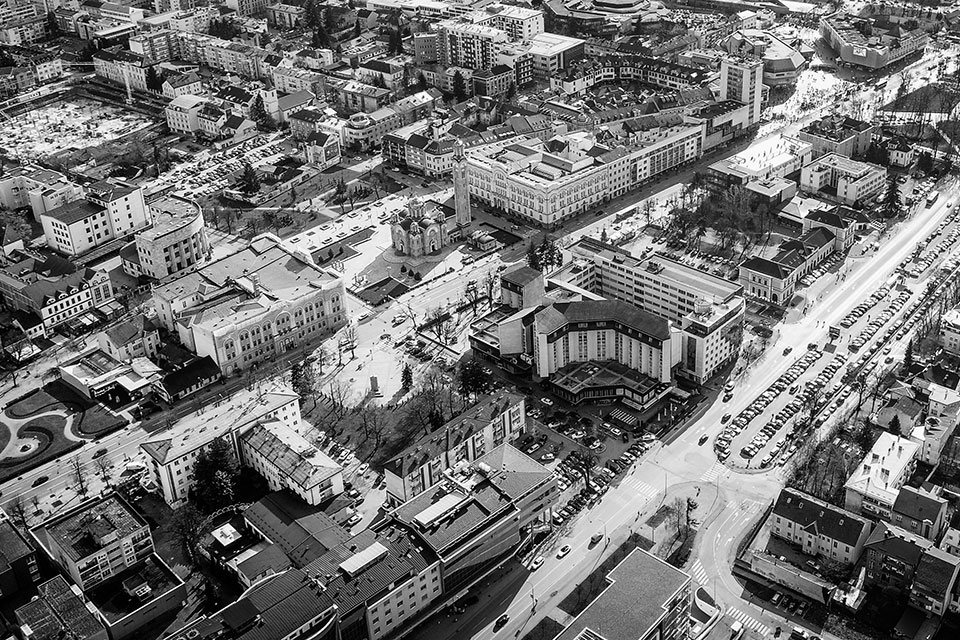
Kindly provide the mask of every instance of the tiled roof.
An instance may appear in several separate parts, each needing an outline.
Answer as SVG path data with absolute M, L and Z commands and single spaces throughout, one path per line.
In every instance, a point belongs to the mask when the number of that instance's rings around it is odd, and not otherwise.
M 922 553 L 933 546 L 932 542 L 919 535 L 905 530 L 885 522 L 879 522 L 869 536 L 865 544 L 865 550 L 872 550 L 880 553 L 884 556 L 890 556 L 912 567 L 916 567 Z
M 538 332 L 550 334 L 567 325 L 600 321 L 619 323 L 643 334 L 662 341 L 670 340 L 669 322 L 665 319 L 640 309 L 628 303 L 616 300 L 591 300 L 553 304 L 537 314 L 535 327 Z
M 241 441 L 251 449 L 256 451 L 278 470 L 281 475 L 305 490 L 310 490 L 342 471 L 342 467 L 310 444 L 282 422 L 275 420 L 269 420 L 253 426 L 240 437 Z
M 773 510 L 774 515 L 795 523 L 804 530 L 818 536 L 823 536 L 847 545 L 855 546 L 865 530 L 869 531 L 870 525 L 867 520 L 861 517 L 793 489 L 786 488 L 781 491 Z
M 0 523 L 0 573 L 9 568 L 12 563 L 30 555 L 34 552 L 32 549 L 13 525 L 10 520 L 2 520 Z
M 940 549 L 935 547 L 925 550 L 921 556 L 914 575 L 914 589 L 919 589 L 928 594 L 935 594 L 943 598 L 951 591 L 960 565 L 960 558 Z
M 291 560 L 294 566 L 302 567 L 349 539 L 349 534 L 324 513 L 315 511 L 305 512 L 303 501 L 285 492 L 278 492 L 269 495 L 248 507 L 244 512 L 244 517 L 248 522 L 282 550 Z M 296 509 L 295 513 L 288 511 L 288 507 Z
M 542 276 L 542 272 L 526 265 L 523 265 L 518 268 L 506 271 L 501 275 L 501 279 L 519 286 L 523 286 L 533 281 L 537 278 Z
M 106 637 L 105 630 L 102 624 L 87 608 L 82 599 L 73 593 L 68 582 L 61 576 L 57 576 L 38 586 L 39 597 L 16 610 L 16 617 L 21 623 L 29 626 L 33 634 L 30 640 L 61 640 L 69 635 L 73 640 L 84 640 L 95 637 Z
M 904 485 L 900 490 L 892 509 L 894 513 L 903 515 L 920 522 L 927 521 L 934 523 L 946 508 L 947 503 L 945 499 L 928 492 Z

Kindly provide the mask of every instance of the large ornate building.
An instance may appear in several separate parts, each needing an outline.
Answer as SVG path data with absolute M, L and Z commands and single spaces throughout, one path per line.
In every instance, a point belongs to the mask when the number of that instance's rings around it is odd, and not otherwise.
M 466 237 L 465 230 L 470 226 L 472 218 L 467 180 L 467 166 L 463 143 L 458 140 L 455 147 L 453 159 L 454 208 L 432 201 L 424 202 L 417 198 L 413 198 L 409 201 L 405 210 L 395 213 L 391 222 L 392 243 L 395 250 L 400 254 L 418 257 L 438 252 L 445 247 Z

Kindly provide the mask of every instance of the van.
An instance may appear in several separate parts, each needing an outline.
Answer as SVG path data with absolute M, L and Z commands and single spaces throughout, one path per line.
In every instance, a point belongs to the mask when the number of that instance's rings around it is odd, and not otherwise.
M 604 535 L 603 533 L 596 533 L 591 537 L 590 542 L 591 545 L 595 545 L 598 543 L 603 539 Z
M 731 627 L 731 640 L 737 640 L 742 636 L 744 632 L 744 627 L 741 621 L 735 621 Z

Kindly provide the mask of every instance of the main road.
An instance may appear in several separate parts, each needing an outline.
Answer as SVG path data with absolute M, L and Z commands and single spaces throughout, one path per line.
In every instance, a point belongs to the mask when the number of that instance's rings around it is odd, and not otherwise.
M 465 612 L 464 618 L 430 623 L 413 636 L 440 640 L 460 636 L 493 638 L 493 621 L 504 612 L 510 621 L 495 635 L 510 638 L 533 627 L 579 582 L 591 572 L 603 556 L 638 527 L 663 499 L 664 489 L 686 483 L 717 484 L 725 510 L 702 528 L 693 560 L 708 586 L 727 611 L 756 631 L 771 632 L 776 627 L 796 624 L 755 605 L 731 572 L 736 546 L 748 527 L 776 497 L 784 483 L 784 467 L 777 467 L 763 473 L 740 473 L 719 463 L 709 447 L 698 445 L 701 435 L 714 436 L 721 430 L 721 415 L 740 411 L 775 381 L 797 358 L 781 354 L 787 346 L 800 353 L 812 342 L 823 343 L 830 325 L 836 324 L 852 309 L 892 278 L 898 266 L 939 224 L 948 212 L 945 198 L 932 207 L 920 209 L 894 229 L 876 252 L 851 262 L 846 269 L 846 278 L 824 295 L 803 318 L 781 328 L 781 338 L 739 379 L 734 399 L 729 404 L 715 403 L 675 438 L 626 475 L 592 510 L 581 516 L 569 530 L 555 540 L 555 546 L 570 544 L 574 550 L 562 560 L 547 552 L 545 564 L 535 572 L 515 568 L 480 594 L 490 599 L 481 610 Z M 613 537 L 609 545 L 591 548 L 589 538 L 603 528 Z M 940 188 L 955 188 L 954 182 Z

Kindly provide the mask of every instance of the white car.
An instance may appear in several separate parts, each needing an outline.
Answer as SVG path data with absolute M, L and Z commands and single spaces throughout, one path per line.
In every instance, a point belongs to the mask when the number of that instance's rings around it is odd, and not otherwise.
M 355 513 L 347 522 L 348 526 L 354 526 L 362 520 L 362 515 L 359 513 Z
M 557 558 L 559 559 L 564 557 L 570 553 L 572 549 L 571 545 L 567 544 L 562 546 L 557 553 Z
M 555 403 L 550 398 L 544 397 L 540 399 L 541 403 L 547 406 L 551 406 Z
M 542 566 L 545 560 L 544 556 L 537 556 L 532 562 L 530 566 L 531 571 L 535 571 L 541 566 Z

